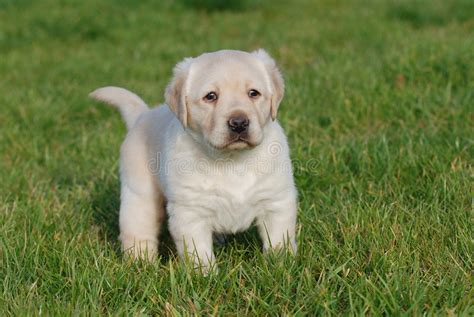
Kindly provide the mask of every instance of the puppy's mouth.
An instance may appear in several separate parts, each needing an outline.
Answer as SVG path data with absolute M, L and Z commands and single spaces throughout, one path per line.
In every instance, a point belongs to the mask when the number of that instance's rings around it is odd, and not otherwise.
M 256 146 L 256 144 L 255 144 L 248 139 L 240 136 L 237 136 L 237 137 L 230 141 L 225 147 L 226 149 L 233 150 L 237 150 L 241 149 L 252 148 Z
M 230 139 L 224 144 L 217 146 L 213 146 L 217 149 L 222 150 L 240 150 L 253 148 L 258 145 L 254 142 L 250 141 L 247 137 L 240 135 L 236 135 Z

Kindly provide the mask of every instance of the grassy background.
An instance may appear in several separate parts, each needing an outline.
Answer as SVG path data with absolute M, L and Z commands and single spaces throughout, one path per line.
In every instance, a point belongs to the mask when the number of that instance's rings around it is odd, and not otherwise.
M 403 314 L 474 314 L 472 265 L 473 239 L 472 187 L 474 76 L 474 2 L 470 0 L 448 1 L 331 1 L 244 1 L 227 4 L 222 0 L 144 1 L 56 1 L 0 0 L 0 315 L 105 313 L 110 314 L 172 314 L 197 312 L 207 314 Z M 184 57 L 224 48 L 251 50 L 264 46 L 278 61 L 286 77 L 287 91 L 279 117 L 289 136 L 300 198 L 298 257 L 263 257 L 255 230 L 238 235 L 216 251 L 221 273 L 210 277 L 196 276 L 181 265 L 166 232 L 160 258 L 156 263 L 127 263 L 119 255 L 117 213 L 119 204 L 118 151 L 126 130 L 117 112 L 89 100 L 86 95 L 96 87 L 112 84 L 129 88 L 151 103 L 160 102 L 173 65 Z

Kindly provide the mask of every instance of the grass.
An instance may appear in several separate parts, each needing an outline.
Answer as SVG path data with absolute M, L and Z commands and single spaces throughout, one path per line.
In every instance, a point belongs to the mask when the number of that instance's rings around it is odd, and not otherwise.
M 474 314 L 472 184 L 474 80 L 474 6 L 472 0 L 436 1 L 243 1 L 229 5 L 220 0 L 180 1 L 56 1 L 0 0 L 0 315 L 126 315 L 198 314 L 235 315 L 470 315 Z M 153 264 L 126 262 L 119 253 L 117 218 L 119 203 L 118 154 L 126 130 L 117 112 L 89 100 L 86 95 L 96 87 L 112 84 L 129 88 L 151 103 L 160 102 L 173 65 L 184 57 L 224 48 L 249 50 L 264 47 L 277 59 L 286 77 L 287 92 L 278 117 L 288 134 L 300 196 L 298 256 L 263 256 L 255 230 L 232 237 L 226 246 L 216 248 L 220 274 L 206 277 L 191 273 L 177 258 L 166 230 L 160 258 Z

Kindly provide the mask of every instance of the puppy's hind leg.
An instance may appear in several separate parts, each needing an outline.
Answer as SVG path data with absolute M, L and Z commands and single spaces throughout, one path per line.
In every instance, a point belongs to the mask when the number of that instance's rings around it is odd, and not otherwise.
M 131 190 L 127 185 L 123 185 L 121 192 L 120 223 L 120 239 L 122 243 L 122 250 L 134 258 L 141 258 L 151 260 L 155 258 L 158 248 L 158 237 L 165 214 L 163 198 L 162 194 L 158 192 L 151 194 L 138 193 Z
M 142 123 L 129 132 L 121 148 L 121 160 L 120 164 L 121 180 L 120 232 L 120 237 L 123 251 L 135 258 L 153 259 L 156 255 L 158 246 L 158 237 L 165 215 L 164 198 L 154 171 L 149 164 L 150 161 L 146 129 L 147 129 L 146 122 Z

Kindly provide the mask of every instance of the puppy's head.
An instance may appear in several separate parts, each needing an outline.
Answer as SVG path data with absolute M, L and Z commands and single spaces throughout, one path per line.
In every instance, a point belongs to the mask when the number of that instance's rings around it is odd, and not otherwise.
M 205 143 L 216 149 L 229 150 L 236 150 L 249 148 L 257 146 L 263 140 L 263 129 L 270 120 L 275 120 L 280 102 L 284 93 L 284 84 L 283 79 L 274 61 L 263 49 L 250 53 L 240 51 L 224 50 L 216 52 L 204 54 L 195 58 L 186 58 L 175 67 L 174 76 L 165 93 L 166 102 L 184 126 L 198 142 Z

